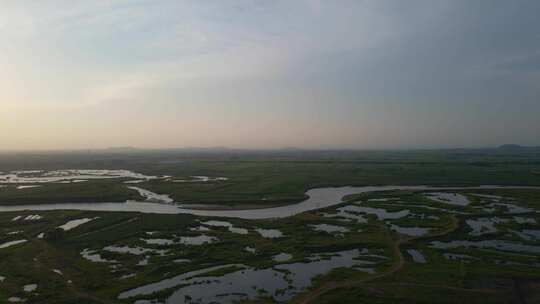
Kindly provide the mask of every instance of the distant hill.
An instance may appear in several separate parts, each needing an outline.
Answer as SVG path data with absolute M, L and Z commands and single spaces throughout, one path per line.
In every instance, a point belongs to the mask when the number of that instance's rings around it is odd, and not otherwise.
M 524 147 L 520 145 L 514 144 L 504 144 L 498 147 L 497 148 L 497 149 L 502 150 L 520 150 L 527 149 L 527 147 Z
M 525 154 L 534 153 L 540 153 L 540 146 L 523 146 L 515 144 L 505 144 L 493 149 L 493 150 L 500 153 L 511 154 L 518 154 L 527 153 Z
M 130 152 L 135 151 L 140 149 L 134 147 L 130 147 L 126 146 L 127 147 L 111 147 L 104 149 L 108 151 L 119 152 Z

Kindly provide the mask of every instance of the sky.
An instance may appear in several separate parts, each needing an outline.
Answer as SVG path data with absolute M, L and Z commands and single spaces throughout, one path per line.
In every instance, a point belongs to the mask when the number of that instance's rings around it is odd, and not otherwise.
M 125 146 L 148 148 L 212 147 L 251 148 L 352 148 L 365 149 L 487 147 L 508 143 L 540 146 L 540 0 L 468 0 L 341 0 L 337 1 L 311 0 L 102 0 L 98 1 L 44 0 L 0 0 L 0 150 L 63 149 L 91 149 Z

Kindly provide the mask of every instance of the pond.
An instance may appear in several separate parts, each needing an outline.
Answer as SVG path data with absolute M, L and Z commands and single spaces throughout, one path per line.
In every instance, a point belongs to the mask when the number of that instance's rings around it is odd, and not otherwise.
M 494 224 L 497 224 L 507 222 L 507 220 L 502 219 L 495 217 L 491 218 L 486 218 L 470 219 L 466 220 L 466 223 L 472 230 L 469 235 L 478 236 L 486 234 L 494 233 L 498 231 Z
M 96 219 L 98 219 L 98 217 L 94 217 L 96 218 L 85 218 L 68 221 L 68 222 L 58 227 L 59 228 L 65 230 L 63 231 L 68 231 L 73 229 L 84 224 Z
M 169 195 L 163 194 L 158 194 L 142 188 L 130 186 L 129 189 L 133 190 L 138 192 L 140 196 L 144 197 L 146 201 L 156 203 L 172 204 L 174 201 Z
M 463 254 L 448 253 L 444 253 L 443 255 L 446 259 L 451 260 L 462 260 L 466 261 L 475 260 L 479 260 L 478 258 L 471 256 Z
M 234 303 L 241 300 L 252 300 L 262 296 L 268 296 L 279 302 L 283 302 L 289 300 L 297 294 L 307 289 L 311 284 L 311 280 L 318 275 L 322 275 L 340 267 L 355 268 L 363 272 L 363 267 L 368 266 L 365 271 L 373 271 L 375 262 L 361 260 L 363 251 L 355 249 L 353 250 L 330 253 L 332 257 L 324 258 L 320 255 L 312 256 L 309 262 L 277 265 L 271 268 L 259 269 L 250 268 L 243 265 L 225 265 L 194 271 L 155 283 L 143 286 L 121 293 L 118 298 L 125 299 L 137 296 L 146 295 L 183 285 L 187 285 L 176 290 L 167 298 L 166 303 L 184 303 L 187 299 L 197 303 Z M 209 276 L 203 274 L 233 266 L 244 268 L 219 277 Z
M 433 241 L 430 246 L 434 248 L 443 249 L 456 248 L 460 247 L 471 248 L 469 247 L 484 249 L 492 249 L 504 251 L 515 252 L 522 252 L 527 253 L 540 254 L 540 246 L 536 246 L 523 244 L 500 240 L 484 240 L 478 241 L 458 240 L 446 242 L 437 241 Z
M 429 233 L 430 229 L 431 228 L 413 227 L 402 227 L 397 225 L 391 224 L 390 229 L 400 234 L 406 235 L 409 236 L 415 236 L 415 237 L 419 236 L 423 236 Z
M 315 225 L 308 225 L 314 229 L 312 230 L 326 232 L 331 234 L 334 233 L 338 233 L 340 234 L 345 233 L 350 231 L 348 228 L 341 226 L 325 224 L 319 224 Z
M 281 253 L 279 254 L 275 255 L 271 258 L 275 261 L 278 262 L 285 262 L 291 260 L 293 256 L 291 254 L 285 253 Z
M 438 202 L 443 203 L 459 206 L 466 206 L 470 204 L 470 203 L 469 199 L 465 196 L 461 194 L 454 193 L 438 192 L 434 192 L 432 193 L 427 193 L 426 196 L 430 199 Z
M 375 215 L 379 220 L 395 219 L 399 219 L 409 215 L 410 211 L 408 210 L 402 210 L 395 212 L 390 212 L 386 210 L 381 208 L 363 207 L 352 205 L 342 207 L 341 210 L 351 212 L 369 214 Z
M 211 221 L 202 222 L 201 224 L 208 226 L 219 227 L 227 227 L 229 231 L 233 233 L 245 235 L 249 233 L 248 229 L 235 227 L 230 223 L 225 221 L 209 220 Z M 200 226 L 199 230 L 203 232 L 204 228 L 201 230 L 200 228 L 204 227 L 205 226 Z
M 262 237 L 271 239 L 283 237 L 283 233 L 280 231 L 276 229 L 265 229 L 259 228 L 254 230 L 259 233 Z
M 414 262 L 419 263 L 426 263 L 426 260 L 423 254 L 419 251 L 415 249 L 408 249 L 407 252 L 412 258 Z

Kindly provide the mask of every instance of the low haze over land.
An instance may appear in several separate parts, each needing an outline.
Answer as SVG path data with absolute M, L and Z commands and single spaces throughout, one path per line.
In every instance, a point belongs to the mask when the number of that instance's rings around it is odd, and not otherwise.
M 0 2 L 0 149 L 88 149 L 124 146 L 147 148 L 199 147 L 278 148 L 287 146 L 305 148 L 378 148 L 485 147 L 508 143 L 538 145 L 540 102 L 540 26 L 538 1 L 307 1 L 4 1 Z

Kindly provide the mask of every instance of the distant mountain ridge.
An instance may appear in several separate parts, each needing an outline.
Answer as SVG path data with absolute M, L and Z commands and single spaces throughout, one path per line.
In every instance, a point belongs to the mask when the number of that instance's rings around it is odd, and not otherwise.
M 504 144 L 497 147 L 497 149 L 504 150 L 517 150 L 527 148 L 525 147 L 520 145 L 514 144 Z
M 518 152 L 520 151 L 524 151 L 539 150 L 540 148 L 540 146 L 523 146 L 515 144 L 503 144 L 496 148 L 497 150 L 513 152 L 512 151 Z

